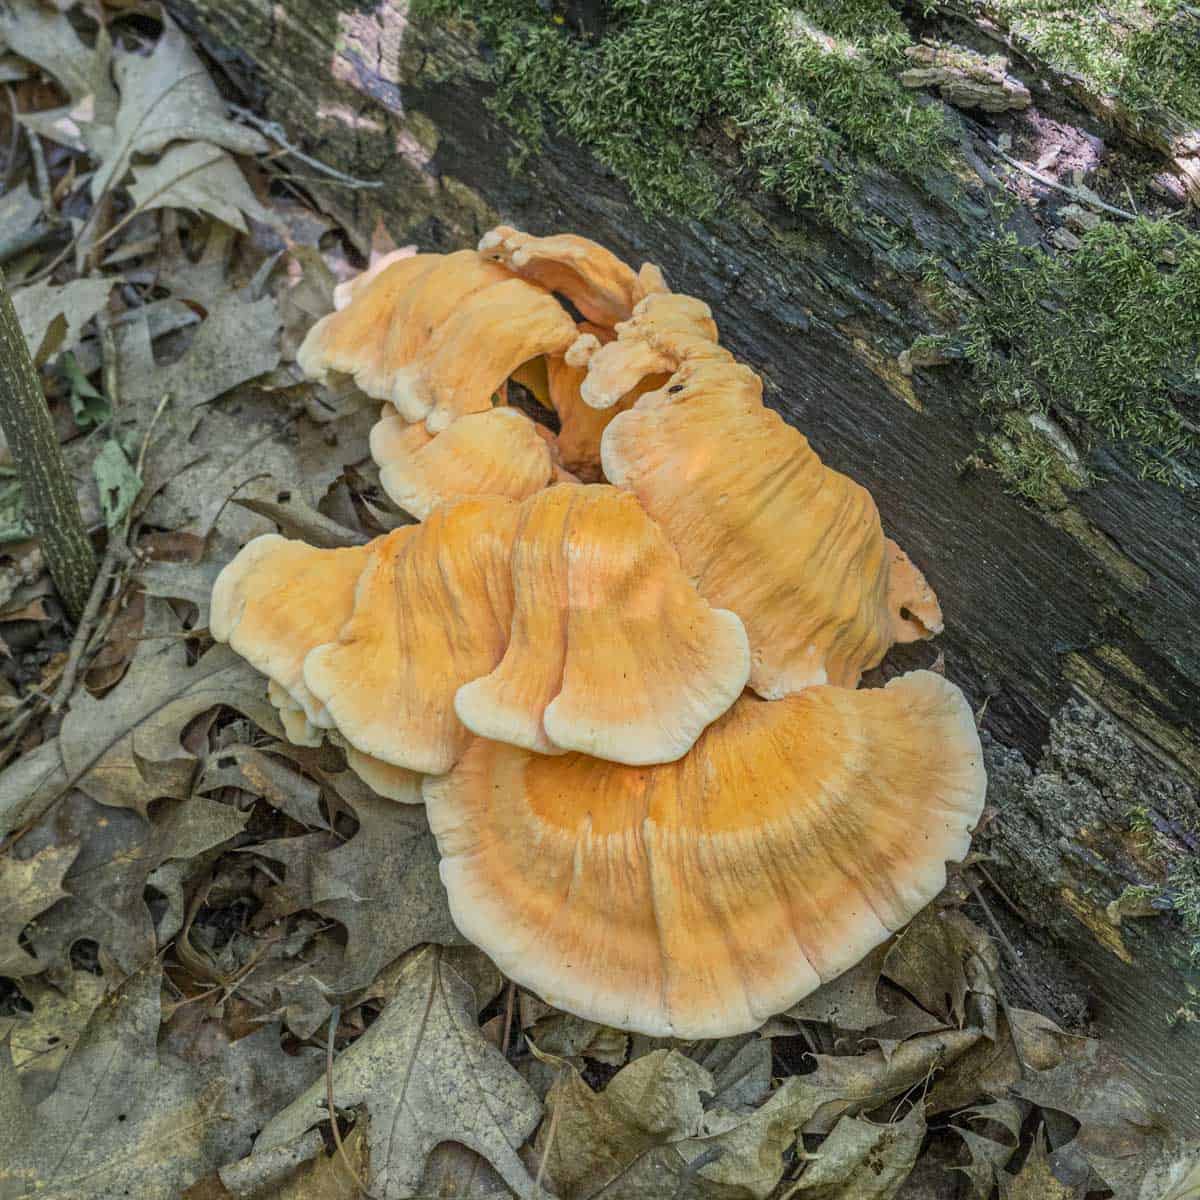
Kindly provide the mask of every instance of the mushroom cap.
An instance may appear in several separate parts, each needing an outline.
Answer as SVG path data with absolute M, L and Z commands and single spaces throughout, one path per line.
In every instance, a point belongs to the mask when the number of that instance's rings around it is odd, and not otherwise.
M 273 679 L 268 679 L 268 700 L 278 711 L 288 741 L 295 746 L 314 747 L 320 746 L 324 742 L 325 731 L 314 726 L 307 718 L 303 709 L 282 686 Z
M 426 420 L 431 434 L 445 428 L 459 415 L 489 409 L 493 396 L 514 369 L 541 353 L 561 353 L 575 338 L 574 321 L 550 294 L 470 250 L 447 255 L 416 255 L 397 260 L 352 291 L 348 305 L 316 322 L 298 351 L 297 361 L 308 376 L 323 380 L 331 370 L 350 374 L 366 394 L 393 404 L 407 421 Z
M 428 815 L 442 855 L 441 873 L 455 923 L 503 972 L 550 1003 L 588 1019 L 653 1035 L 689 1038 L 721 1037 L 748 1031 L 852 966 L 929 902 L 945 884 L 945 862 L 964 856 L 986 792 L 981 750 L 970 708 L 959 690 L 932 672 L 914 672 L 873 691 L 820 687 L 771 704 L 747 695 L 703 733 L 689 754 L 675 763 L 637 769 L 575 754 L 553 758 L 487 739 L 474 741 L 451 774 L 424 782 Z
M 328 713 L 303 683 L 303 662 L 310 649 L 335 638 L 353 609 L 356 584 L 369 556 L 367 547 L 320 549 L 273 534 L 265 534 L 250 541 L 219 574 L 212 591 L 210 631 L 215 641 L 224 642 L 286 692 L 311 724 L 329 728 Z
M 519 501 L 547 486 L 555 472 L 551 449 L 533 422 L 518 409 L 500 407 L 463 416 L 435 437 L 420 422 L 409 424 L 393 410 L 386 410 L 370 433 L 370 452 L 380 469 L 380 482 L 385 492 L 398 506 L 420 520 L 425 520 L 436 505 L 474 496 L 503 496 Z
M 632 496 L 603 485 L 563 485 L 542 492 L 523 504 L 512 553 L 514 610 L 509 644 L 494 671 L 459 688 L 454 705 L 461 722 L 475 733 L 550 754 L 572 749 L 630 765 L 672 761 L 687 752 L 705 727 L 728 709 L 742 692 L 750 670 L 749 648 L 741 621 L 731 613 L 710 609 L 680 569 L 678 556 Z
M 564 355 L 545 359 L 546 395 L 542 402 L 548 403 L 559 417 L 560 429 L 556 441 L 563 465 L 584 482 L 599 482 L 602 478 L 600 446 L 603 433 L 614 417 L 632 406 L 643 393 L 662 386 L 668 377 L 663 374 L 650 375 L 641 380 L 635 388 L 609 408 L 597 409 L 583 401 L 581 387 L 587 375 L 587 365 L 572 365 Z M 599 326 L 582 323 L 578 327 L 580 335 L 591 334 L 601 346 L 612 340 L 614 334 Z
M 509 278 L 470 295 L 432 335 L 422 352 L 408 367 L 396 373 L 390 399 L 402 417 L 410 421 L 425 420 L 430 433 L 438 433 L 463 414 L 490 409 L 493 397 L 517 368 L 538 355 L 563 353 L 576 337 L 575 322 L 550 294 L 518 278 Z
M 333 638 L 311 650 L 304 661 L 304 684 L 325 708 L 342 736 L 360 752 L 409 771 L 439 773 L 450 769 L 471 738 L 454 713 L 454 693 L 465 682 L 492 671 L 506 649 L 513 607 L 510 559 L 519 506 L 505 499 L 489 498 L 438 506 L 424 523 L 401 528 L 370 543 L 355 595 L 353 612 Z
M 586 319 L 607 327 L 629 318 L 635 305 L 649 292 L 666 290 L 659 270 L 647 264 L 638 274 L 608 250 L 591 240 L 569 233 L 537 238 L 508 226 L 498 226 L 483 236 L 478 247 L 480 254 L 503 265 L 522 278 L 566 297 Z
M 361 289 L 394 263 L 414 256 L 417 247 L 411 245 L 392 250 L 375 258 L 365 270 L 336 285 L 333 292 L 334 310 L 341 310 L 349 304 L 355 293 Z
M 331 731 L 328 738 L 345 753 L 348 768 L 352 771 L 378 795 L 400 803 L 419 804 L 423 802 L 421 787 L 423 777 L 418 773 L 395 766 L 361 752 L 335 731 Z
M 729 353 L 717 345 L 718 331 L 708 306 L 696 298 L 676 293 L 651 294 L 637 305 L 631 319 L 616 326 L 617 340 L 604 345 L 597 345 L 597 339 L 584 334 L 569 348 L 566 358 L 570 365 L 588 367 L 580 390 L 583 400 L 593 408 L 604 409 L 611 407 L 637 388 L 647 376 L 672 373 L 687 359 L 715 358 L 729 361 Z
M 916 568 L 889 551 L 874 501 L 866 490 L 846 476 L 824 466 L 803 435 L 761 404 L 761 382 L 751 370 L 730 360 L 687 361 L 664 388 L 646 395 L 609 425 L 602 440 L 604 473 L 612 482 L 633 492 L 679 553 L 684 569 L 708 603 L 735 611 L 744 621 L 752 651 L 751 688 L 770 700 L 823 682 L 853 688 L 864 670 L 877 665 L 900 634 L 907 641 L 941 627 L 934 596 Z M 932 619 L 931 625 L 904 618 L 904 612 Z

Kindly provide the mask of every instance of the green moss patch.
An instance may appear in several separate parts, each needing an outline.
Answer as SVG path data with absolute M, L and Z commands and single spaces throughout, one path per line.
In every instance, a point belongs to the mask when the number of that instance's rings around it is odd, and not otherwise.
M 895 10 L 884 0 L 811 0 L 801 5 L 772 0 L 612 0 L 603 32 L 593 39 L 577 35 L 555 9 L 534 0 L 421 0 L 418 10 L 473 19 L 495 53 L 496 111 L 514 128 L 525 150 L 537 147 L 549 120 L 586 146 L 627 182 L 641 206 L 705 216 L 727 199 L 729 185 L 713 166 L 712 150 L 730 146 L 738 170 L 794 206 L 813 206 L 842 225 L 849 220 L 848 198 L 861 160 L 874 160 L 902 175 L 916 174 L 947 150 L 947 133 L 940 106 L 923 102 L 895 81 L 910 39 Z
M 1000 416 L 1016 412 L 1050 411 L 1084 444 L 1104 439 L 1130 443 L 1144 475 L 1185 487 L 1195 483 L 1178 458 L 1195 449 L 1196 438 L 1179 406 L 1200 399 L 1200 237 L 1166 221 L 1141 220 L 1122 224 L 1105 223 L 1086 235 L 1074 253 L 1054 255 L 1003 237 L 982 247 L 969 266 L 974 291 L 954 340 L 964 342 L 965 357 L 982 389 L 982 405 Z M 1046 445 L 1009 421 L 1001 431 L 1000 466 L 1013 489 L 1037 501 L 1045 498 L 1056 478 Z
M 1083 0 L 1068 5 L 1055 0 L 995 0 L 988 6 L 995 18 L 1042 60 L 1081 77 L 1091 92 L 1118 100 L 1134 118 L 1153 119 L 1160 114 L 1172 113 L 1188 122 L 1200 123 L 1200 17 L 1190 0 Z

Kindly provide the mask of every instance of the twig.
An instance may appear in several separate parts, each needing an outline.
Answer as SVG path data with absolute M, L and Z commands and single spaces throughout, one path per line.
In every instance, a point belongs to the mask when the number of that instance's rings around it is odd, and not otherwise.
M 1062 184 L 1044 175 L 1008 154 L 993 143 L 985 139 L 983 143 L 990 151 L 1008 163 L 1043 185 L 1067 195 L 1082 204 L 1092 207 L 1097 207 L 1111 214 L 1127 220 L 1138 220 L 1137 214 L 1108 204 L 1093 193 L 1086 193 L 1077 188 Z
M 51 212 L 52 193 L 45 156 L 39 136 L 32 128 L 26 127 L 27 138 L 33 159 L 39 195 L 43 209 L 47 213 Z
M 4 89 L 9 102 L 11 114 L 10 118 L 11 122 L 9 148 L 3 190 L 6 195 L 11 190 L 16 171 L 17 151 L 22 126 L 19 121 L 19 108 L 15 94 L 10 84 L 5 84 Z
M 552 1113 L 548 1130 L 546 1144 L 540 1159 L 535 1182 L 535 1195 L 542 1195 L 542 1181 L 548 1160 L 555 1138 L 562 1105 L 561 1100 L 556 1103 Z M 566 1072 L 568 1068 L 564 1065 L 559 1075 L 559 1082 L 566 1078 Z
M 73 693 L 81 662 L 91 639 L 102 600 L 111 579 L 118 565 L 124 558 L 125 545 L 114 536 L 109 542 L 70 646 L 67 663 L 59 683 L 50 702 L 50 713 L 58 713 Z
M 1058 1014 L 1055 1005 L 1026 967 L 1020 956 L 1003 930 L 980 891 L 973 878 L 966 876 L 967 881 L 977 902 L 983 910 L 997 938 L 1031 992 L 1050 1014 L 1057 1018 Z
M 337 1150 L 347 1171 L 355 1183 L 362 1195 L 373 1199 L 374 1195 L 359 1175 L 350 1159 L 343 1142 L 338 1125 L 338 1120 L 334 1097 L 333 1078 L 334 1046 L 335 1031 L 340 1014 L 340 1005 L 335 1005 L 331 1012 L 328 1030 L 326 1053 L 326 1104 L 332 1132 Z
M 383 180 L 369 181 L 363 180 L 342 172 L 315 158 L 306 154 L 288 140 L 281 126 L 274 122 L 265 120 L 251 111 L 236 104 L 229 104 L 230 110 L 284 150 L 290 155 L 326 176 L 339 181 L 345 186 L 366 189 L 377 189 L 383 186 Z
M 513 1017 L 516 985 L 511 979 L 508 983 L 504 1027 L 501 1049 L 501 1055 L 507 1059 L 510 1042 L 510 1037 Z

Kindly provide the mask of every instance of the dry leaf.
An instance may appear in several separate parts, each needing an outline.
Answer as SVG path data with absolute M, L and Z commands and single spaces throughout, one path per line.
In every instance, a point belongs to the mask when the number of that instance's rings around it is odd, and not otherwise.
M 64 876 L 79 853 L 79 842 L 65 841 L 58 845 L 47 846 L 23 859 L 15 857 L 15 850 L 0 856 L 0 976 L 19 977 L 37 974 L 46 966 L 20 945 L 18 939 L 27 925 L 68 893 L 62 886 Z
M 162 601 L 149 602 L 142 641 L 122 682 L 100 700 L 79 690 L 61 727 L 59 746 L 66 771 L 74 784 L 105 805 L 131 808 L 143 814 L 153 799 L 187 796 L 197 765 L 195 757 L 180 744 L 182 727 L 201 713 L 222 704 L 234 707 L 268 730 L 278 729 L 261 677 L 224 645 L 212 648 L 190 667 L 176 620 Z
M 801 1175 L 793 1194 L 804 1200 L 891 1200 L 903 1185 L 913 1168 L 925 1134 L 925 1122 L 921 1105 L 916 1103 L 901 1121 L 893 1124 L 879 1125 L 859 1118 L 847 1116 L 840 1119 Z
M 887 1021 L 890 1015 L 878 1006 L 877 995 L 879 977 L 892 946 L 890 939 L 878 947 L 857 965 L 823 986 L 782 1014 L 793 1019 L 825 1022 L 837 1028 L 860 1031 Z
M 106 992 L 105 978 L 83 970 L 72 970 L 63 974 L 61 989 L 40 978 L 27 978 L 21 982 L 21 993 L 33 1007 L 32 1013 L 8 1019 L 8 1030 L 0 1020 L 0 1037 L 7 1031 L 14 1066 L 21 1075 L 22 1091 L 28 1103 L 37 1103 L 46 1097 L 53 1088 L 66 1056 L 84 1029 Z
M 103 308 L 114 283 L 112 279 L 91 278 L 74 280 L 58 287 L 46 281 L 15 290 L 12 295 L 13 304 L 31 353 L 37 363 L 43 363 L 78 343 L 82 327 Z M 58 331 L 52 328 L 57 320 L 59 324 Z
M 1060 1182 L 1052 1172 L 1047 1156 L 1043 1131 L 1039 1130 L 1028 1155 L 1018 1175 L 1012 1176 L 1002 1172 L 998 1175 L 1001 1200 L 1083 1200 L 1087 1185 L 1073 1186 Z
M 187 209 L 208 214 L 244 234 L 248 232 L 243 214 L 263 223 L 273 223 L 274 217 L 255 197 L 234 159 L 224 150 L 207 142 L 197 141 L 174 146 L 168 149 L 156 163 L 143 167 L 134 167 L 134 182 L 128 190 L 136 205 L 146 210 L 165 207 Z
M 120 100 L 112 127 L 98 122 L 84 129 L 84 137 L 100 162 L 90 188 L 94 199 L 121 182 L 128 169 L 133 154 L 155 154 L 176 141 L 206 141 L 236 153 L 255 154 L 267 151 L 269 145 L 256 131 L 227 119 L 225 104 L 185 37 L 171 20 L 164 15 L 162 35 L 149 55 L 118 51 L 114 68 Z
M 439 874 L 437 850 L 422 807 L 381 799 L 349 771 L 329 772 L 319 769 L 317 757 L 290 751 L 300 761 L 311 763 L 310 772 L 350 807 L 359 822 L 359 829 L 349 840 L 324 853 L 313 854 L 314 845 L 306 840 L 289 855 L 289 844 L 303 839 L 283 839 L 256 848 L 257 853 L 302 865 L 308 882 L 290 901 L 294 908 L 309 908 L 344 925 L 347 934 L 346 955 L 339 975 L 321 981 L 331 992 L 346 993 L 368 986 L 384 966 L 420 942 L 456 944 L 463 940 L 452 922 Z M 295 873 L 289 868 L 287 884 L 292 887 Z
M 149 876 L 164 863 L 176 859 L 187 861 L 239 834 L 246 822 L 246 815 L 206 797 L 193 797 L 176 804 L 163 805 L 149 824 L 135 812 L 101 807 L 78 791 L 62 799 L 22 841 L 35 845 L 78 839 L 81 851 L 64 879 L 69 895 L 31 923 L 28 937 L 43 969 L 60 967 L 68 961 L 72 947 L 81 939 L 90 939 L 126 973 L 149 959 L 157 951 L 156 931 L 143 895 Z
M 370 1190 L 383 1200 L 400 1200 L 413 1196 L 424 1175 L 426 1159 L 438 1143 L 458 1142 L 485 1157 L 519 1197 L 534 1197 L 538 1191 L 515 1153 L 534 1129 L 541 1115 L 537 1098 L 478 1030 L 473 989 L 434 946 L 412 952 L 403 964 L 395 994 L 373 1024 L 338 1056 L 333 1067 L 333 1093 L 338 1109 L 360 1109 L 359 1120 L 367 1122 Z M 237 1164 L 233 1171 L 246 1172 L 254 1161 L 299 1142 L 309 1158 L 322 1144 L 306 1137 L 326 1116 L 326 1084 L 322 1078 L 269 1122 L 258 1137 L 250 1163 Z M 221 1176 L 227 1182 L 238 1177 L 227 1169 Z
M 788 1078 L 762 1107 L 747 1114 L 718 1109 L 705 1112 L 702 1098 L 715 1090 L 711 1074 L 677 1050 L 659 1049 L 642 1056 L 616 1074 L 603 1091 L 595 1094 L 569 1064 L 546 1098 L 549 1117 L 539 1131 L 535 1156 L 545 1160 L 547 1178 L 563 1200 L 632 1200 L 660 1194 L 686 1200 L 716 1200 L 730 1196 L 764 1198 L 777 1186 L 784 1168 L 783 1156 L 802 1126 L 828 1097 L 801 1077 Z
M 969 1154 L 969 1163 L 952 1168 L 966 1175 L 971 1184 L 976 1200 L 987 1200 L 994 1192 L 998 1172 L 1006 1166 L 1017 1149 L 1024 1113 L 1029 1108 L 1011 1100 L 999 1100 L 989 1104 L 966 1109 L 957 1114 L 958 1121 L 978 1122 L 986 1127 L 989 1122 L 1008 1135 L 1001 1141 L 960 1124 L 951 1126 L 963 1139 Z
M 113 1200 L 134 1195 L 140 1200 L 175 1200 L 188 1185 L 221 1163 L 245 1152 L 263 1118 L 321 1072 L 320 1054 L 284 1055 L 276 1028 L 266 1028 L 196 1065 L 156 1047 L 160 1021 L 161 970 L 155 962 L 133 975 L 100 1005 L 63 1065 L 55 1091 L 34 1108 L 27 1107 L 6 1047 L 0 1048 L 0 1126 L 5 1132 L 5 1160 L 0 1166 L 0 1194 L 15 1197 L 35 1195 L 46 1200 Z

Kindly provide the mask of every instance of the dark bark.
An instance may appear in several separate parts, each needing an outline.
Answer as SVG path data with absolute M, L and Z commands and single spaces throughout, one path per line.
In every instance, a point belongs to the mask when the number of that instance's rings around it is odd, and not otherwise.
M 24 508 L 41 547 L 50 573 L 71 618 L 77 620 L 84 611 L 96 570 L 95 558 L 34 365 L 4 280 L 0 273 L 0 421 L 23 492 Z
M 1177 916 L 1130 922 L 1117 954 L 1105 908 L 1129 884 L 1164 883 L 1169 864 L 1187 857 L 1196 797 L 1170 780 L 1200 768 L 1200 568 L 1196 499 L 1140 478 L 1118 453 L 1104 452 L 1102 481 L 1053 511 L 1038 510 L 1004 493 L 995 474 L 959 468 L 978 446 L 964 375 L 956 366 L 902 375 L 895 359 L 932 322 L 916 278 L 918 253 L 908 274 L 878 252 L 867 224 L 848 236 L 750 191 L 732 213 L 705 223 L 639 213 L 622 185 L 577 144 L 554 140 L 516 176 L 508 170 L 510 139 L 485 107 L 490 91 L 480 51 L 469 33 L 409 26 L 396 5 L 302 2 L 279 7 L 264 0 L 183 0 L 173 7 L 223 65 L 227 79 L 284 125 L 305 151 L 354 176 L 384 181 L 380 191 L 327 190 L 323 201 L 365 243 L 380 215 L 395 238 L 442 250 L 469 244 L 500 218 L 536 233 L 568 229 L 596 238 L 633 263 L 658 262 L 674 287 L 710 302 L 727 345 L 767 379 L 769 402 L 806 433 L 823 458 L 872 490 L 887 528 L 925 571 L 944 604 L 946 672 L 985 710 L 998 817 L 979 845 L 993 856 L 988 871 L 1031 919 L 1012 928 L 1067 1019 L 1082 1001 L 1098 1032 L 1120 1039 L 1186 1124 L 1200 1125 L 1200 1024 L 1174 1018 L 1199 978 L 1186 961 L 1186 940 Z M 918 185 L 871 171 L 860 180 L 866 210 L 913 232 L 916 248 L 954 265 L 998 230 L 992 201 L 999 186 L 964 121 L 961 152 L 977 177 L 964 183 L 933 171 Z M 1055 718 L 1078 696 L 1086 700 L 1099 737 L 1134 774 L 1119 781 L 1086 778 L 1086 754 L 1042 758 Z M 1128 835 L 1128 810 L 1139 795 L 1164 824 L 1158 840 L 1135 846 Z M 1028 241 L 1041 232 L 1020 208 L 1006 223 Z M 925 645 L 895 657 L 901 665 L 928 664 L 936 651 Z

